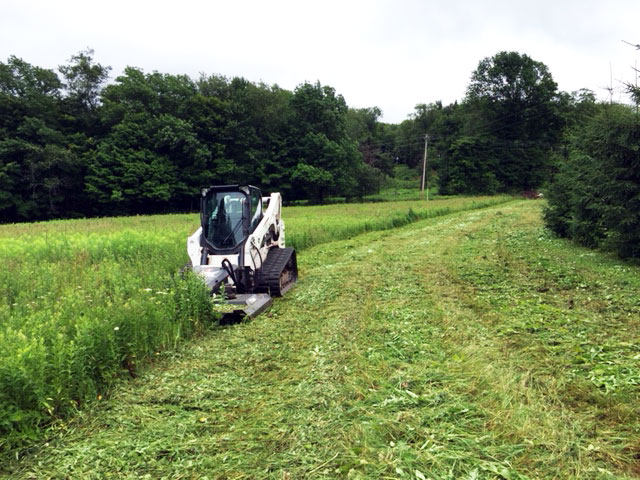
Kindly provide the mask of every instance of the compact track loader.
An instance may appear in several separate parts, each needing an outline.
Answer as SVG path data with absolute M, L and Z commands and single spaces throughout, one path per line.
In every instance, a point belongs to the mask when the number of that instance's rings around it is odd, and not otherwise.
M 270 306 L 273 297 L 281 296 L 297 282 L 297 266 L 295 249 L 285 247 L 285 226 L 281 217 L 282 199 L 280 193 L 272 193 L 267 197 L 262 197 L 260 189 L 249 185 L 223 185 L 203 188 L 201 192 L 200 207 L 201 226 L 187 239 L 187 250 L 193 271 L 202 277 L 213 295 L 223 291 L 228 304 L 239 307 L 226 317 L 239 318 L 256 316 Z

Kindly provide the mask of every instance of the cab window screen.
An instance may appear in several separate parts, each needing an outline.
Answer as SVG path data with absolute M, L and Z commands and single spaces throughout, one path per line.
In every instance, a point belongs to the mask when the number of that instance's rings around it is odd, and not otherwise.
M 239 192 L 219 192 L 209 196 L 205 202 L 205 209 L 206 229 L 205 234 L 208 241 L 216 248 L 224 249 L 233 248 L 243 240 L 243 230 L 242 225 L 244 204 L 246 199 L 245 195 Z

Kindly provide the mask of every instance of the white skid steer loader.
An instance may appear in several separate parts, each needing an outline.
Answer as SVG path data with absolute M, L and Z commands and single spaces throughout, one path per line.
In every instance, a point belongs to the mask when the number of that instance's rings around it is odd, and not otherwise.
M 280 193 L 272 193 L 267 197 L 262 197 L 260 189 L 249 185 L 223 185 L 203 188 L 201 192 L 200 207 L 201 227 L 187 239 L 187 250 L 193 271 L 201 276 L 213 295 L 223 290 L 228 303 L 238 307 L 227 319 L 257 316 L 272 304 L 272 297 L 281 296 L 297 282 L 297 266 L 295 249 L 285 247 L 285 226 L 281 217 L 282 201 Z

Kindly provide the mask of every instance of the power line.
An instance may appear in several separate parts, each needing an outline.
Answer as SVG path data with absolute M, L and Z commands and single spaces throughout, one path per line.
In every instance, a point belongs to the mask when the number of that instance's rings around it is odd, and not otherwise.
M 519 111 L 506 115 L 499 116 L 491 121 L 482 129 L 473 131 L 472 135 L 477 136 L 488 135 L 509 127 L 518 126 L 524 123 L 537 118 L 547 113 L 544 111 L 538 112 L 534 115 L 530 115 L 517 122 L 506 124 L 507 120 L 526 114 L 531 110 L 547 104 L 544 100 L 534 104 L 528 105 Z M 403 142 L 399 143 L 393 141 L 389 142 L 382 140 L 367 143 L 368 145 L 377 146 L 389 145 L 398 146 L 416 146 L 422 144 L 423 134 L 421 133 L 408 138 L 403 139 Z M 448 136 L 455 136 L 455 134 L 449 135 L 444 135 L 430 134 L 430 138 L 435 139 L 440 138 L 444 138 Z M 491 125 L 495 125 L 494 129 Z

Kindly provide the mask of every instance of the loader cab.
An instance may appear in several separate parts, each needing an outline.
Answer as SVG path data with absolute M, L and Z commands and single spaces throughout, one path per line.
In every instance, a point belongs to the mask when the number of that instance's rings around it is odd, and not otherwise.
M 203 245 L 211 254 L 217 255 L 238 253 L 242 248 L 249 235 L 253 232 L 262 219 L 262 194 L 258 188 L 248 185 L 226 185 L 222 186 L 214 186 L 202 189 L 201 203 L 200 207 Z

